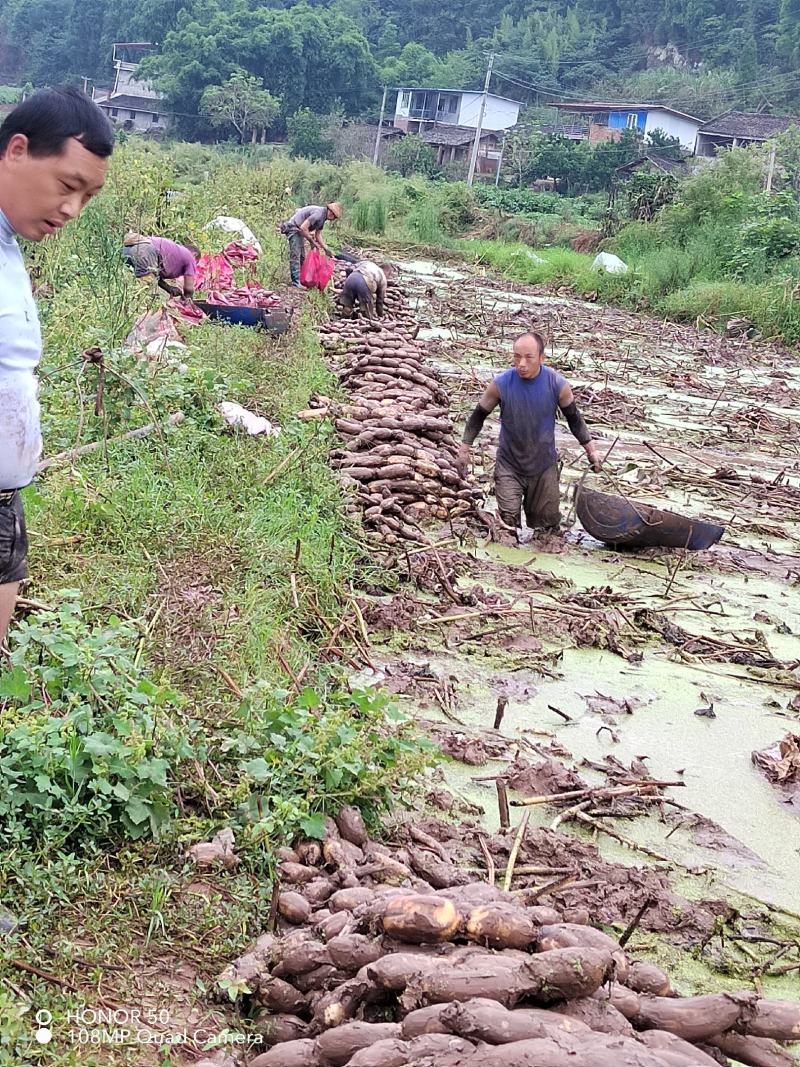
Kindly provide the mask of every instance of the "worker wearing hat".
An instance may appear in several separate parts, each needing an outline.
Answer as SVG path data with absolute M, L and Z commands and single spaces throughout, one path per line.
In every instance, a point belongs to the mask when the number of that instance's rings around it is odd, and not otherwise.
M 280 231 L 288 238 L 290 271 L 292 283 L 295 287 L 300 287 L 300 273 L 306 252 L 306 242 L 330 256 L 332 254 L 322 237 L 322 231 L 326 222 L 342 219 L 343 210 L 341 203 L 333 202 L 322 206 L 311 205 L 299 208 L 288 220 L 280 224 Z

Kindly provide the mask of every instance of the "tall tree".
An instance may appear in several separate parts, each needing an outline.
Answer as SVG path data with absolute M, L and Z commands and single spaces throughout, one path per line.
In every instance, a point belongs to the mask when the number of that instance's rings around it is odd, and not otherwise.
M 325 114 L 340 100 L 347 115 L 356 114 L 378 96 L 379 76 L 368 43 L 351 19 L 339 13 L 301 3 L 288 10 L 236 6 L 224 9 L 213 0 L 207 0 L 202 21 L 185 10 L 179 14 L 175 30 L 168 33 L 159 55 L 148 61 L 147 68 L 167 94 L 174 111 L 188 115 L 196 114 L 198 101 L 208 86 L 224 84 L 237 69 L 262 80 L 266 90 L 282 100 L 283 113 L 288 116 L 304 106 Z M 187 132 L 196 132 L 197 123 L 187 119 Z
M 794 64 L 800 59 L 800 0 L 781 0 L 779 13 L 777 46 L 780 54 Z
M 273 123 L 280 110 L 280 102 L 264 89 L 260 79 L 237 70 L 223 85 L 208 86 L 201 97 L 200 109 L 215 128 L 235 128 L 241 144 L 248 135 L 267 128 Z

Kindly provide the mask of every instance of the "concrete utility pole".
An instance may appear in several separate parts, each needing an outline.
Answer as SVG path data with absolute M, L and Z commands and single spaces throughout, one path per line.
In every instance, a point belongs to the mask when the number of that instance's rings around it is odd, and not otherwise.
M 497 170 L 495 180 L 495 187 L 499 187 L 499 182 L 506 144 L 506 135 L 505 132 L 502 140 L 500 154 L 497 165 Z
M 467 179 L 467 184 L 471 186 L 473 184 L 479 149 L 483 123 L 487 101 L 489 86 L 496 53 L 492 52 L 489 59 L 485 81 L 478 118 L 475 136 L 473 144 Z
M 382 126 L 385 112 L 385 108 L 388 90 L 388 85 L 383 88 L 383 94 L 379 120 L 374 147 L 372 163 L 377 167 L 379 156 L 379 152 L 382 133 Z
M 776 159 L 776 146 L 774 142 L 771 145 L 770 152 L 767 176 L 766 177 L 765 191 L 769 194 L 772 190 Z

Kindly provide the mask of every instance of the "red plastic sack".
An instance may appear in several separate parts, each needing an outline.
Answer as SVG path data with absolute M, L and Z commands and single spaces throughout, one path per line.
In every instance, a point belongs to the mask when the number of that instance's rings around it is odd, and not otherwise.
M 232 265 L 242 267 L 258 260 L 259 256 L 257 251 L 252 246 L 240 241 L 234 241 L 226 246 L 223 250 L 223 254 Z
M 335 269 L 335 261 L 323 255 L 317 249 L 312 249 L 306 257 L 301 268 L 300 278 L 301 284 L 307 288 L 317 288 L 323 291 L 330 281 Z
M 203 254 L 196 264 L 195 290 L 227 290 L 232 288 L 234 283 L 234 270 L 224 254 L 213 255 L 209 254 Z

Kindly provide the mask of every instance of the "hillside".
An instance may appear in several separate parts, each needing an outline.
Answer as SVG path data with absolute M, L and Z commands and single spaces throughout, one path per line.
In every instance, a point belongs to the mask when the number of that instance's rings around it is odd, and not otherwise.
M 0 78 L 20 84 L 29 79 L 35 85 L 89 79 L 98 85 L 109 84 L 111 46 L 114 41 L 149 40 L 162 46 L 151 72 L 166 91 L 188 134 L 203 133 L 196 106 L 202 91 L 241 68 L 263 80 L 265 87 L 280 98 L 284 117 L 304 106 L 323 113 L 338 105 L 350 116 L 375 113 L 382 84 L 426 84 L 474 86 L 481 84 L 489 49 L 497 52 L 495 91 L 537 103 L 584 93 L 633 94 L 663 101 L 706 117 L 736 106 L 790 111 L 800 104 L 800 2 L 794 0 L 591 0 L 521 3 L 517 0 L 467 1 L 448 12 L 423 0 L 336 0 L 329 4 L 259 4 L 246 0 L 224 5 L 217 0 L 172 0 L 157 4 L 152 0 L 120 5 L 110 0 L 4 0 L 0 5 Z

